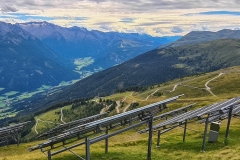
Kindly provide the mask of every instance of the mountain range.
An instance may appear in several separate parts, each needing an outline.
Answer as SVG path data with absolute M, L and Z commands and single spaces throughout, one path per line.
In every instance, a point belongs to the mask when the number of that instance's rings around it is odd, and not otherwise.
M 93 59 L 93 62 L 87 66 L 82 67 L 86 70 L 90 70 L 93 71 L 100 68 L 105 69 L 130 59 L 145 52 L 153 49 L 162 45 L 176 40 L 181 37 L 176 36 L 172 37 L 154 37 L 147 35 L 142 35 L 134 33 L 126 34 L 127 33 L 109 32 L 102 32 L 95 30 L 88 31 L 86 28 L 82 28 L 76 27 L 66 28 L 59 26 L 46 22 L 30 22 L 26 23 L 18 24 L 21 28 L 30 33 L 42 41 L 46 45 L 56 52 L 60 56 L 66 59 L 69 65 L 75 67 L 74 62 L 76 59 L 89 57 Z
M 106 33 L 98 31 L 89 31 L 84 28 L 75 27 L 67 28 L 62 27 L 46 22 L 35 22 L 12 24 L 0 22 L 0 54 L 1 58 L 0 63 L 0 82 L 1 94 L 12 91 L 23 92 L 28 92 L 33 91 L 44 85 L 55 86 L 64 81 L 70 81 L 76 79 L 80 79 L 97 71 L 102 70 L 123 62 L 140 54 L 157 47 L 162 44 L 170 42 L 180 37 L 153 37 L 146 35 L 120 33 L 114 32 L 110 33 Z
M 26 91 L 30 91 L 43 85 L 58 85 L 62 81 L 67 81 L 79 78 L 78 74 L 60 64 L 62 60 L 58 55 L 46 46 L 38 39 L 19 27 L 14 25 L 4 23 L 0 23 L 0 57 L 1 55 L 0 64 L 0 87 L 4 88 L 4 92 L 14 91 L 18 91 L 22 92 Z
M 221 39 L 229 39 L 227 38 L 234 39 L 240 39 L 240 30 L 236 30 L 224 29 L 216 32 L 206 31 L 193 31 L 187 34 L 181 38 L 177 40 L 172 43 L 165 45 L 166 46 L 171 47 L 187 45 L 191 44 L 195 44 L 203 42 L 211 41 Z
M 157 49 L 148 52 L 128 61 L 88 77 L 71 86 L 62 92 L 59 97 L 69 98 L 86 97 L 91 97 L 101 95 L 103 96 L 111 94 L 118 90 L 135 86 L 147 86 L 168 81 L 174 79 L 194 74 L 198 74 L 213 71 L 232 66 L 240 65 L 240 39 L 221 39 L 223 40 L 218 40 L 191 45 L 182 46 Z
M 53 95 L 45 99 L 44 96 L 39 100 L 39 99 L 28 104 L 31 108 L 36 107 L 40 108 L 44 106 L 50 106 L 55 104 L 73 100 L 74 99 L 108 95 L 132 87 L 140 87 L 152 85 L 159 83 L 167 82 L 167 81 L 186 76 L 200 74 L 232 66 L 240 65 L 240 37 L 236 38 L 219 39 L 210 41 L 208 35 L 204 42 L 193 44 L 191 42 L 187 37 L 194 34 L 198 37 L 204 37 L 205 32 L 194 32 L 188 34 L 174 43 L 166 47 L 160 47 L 158 48 L 140 55 L 130 60 L 123 63 L 94 74 L 81 80 L 74 84 L 66 88 L 59 93 Z M 222 30 L 224 31 L 214 32 L 216 35 L 225 33 L 226 35 L 230 32 L 236 32 L 236 34 L 231 34 L 236 36 L 239 31 L 234 31 Z M 187 45 L 180 45 L 178 41 L 185 41 Z M 35 104 L 35 106 L 31 105 L 31 103 Z

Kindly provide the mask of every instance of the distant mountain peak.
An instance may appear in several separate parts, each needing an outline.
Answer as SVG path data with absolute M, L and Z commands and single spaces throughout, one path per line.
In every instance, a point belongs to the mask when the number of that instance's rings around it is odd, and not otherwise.
M 88 30 L 87 29 L 83 27 L 74 26 L 72 27 L 68 28 L 74 31 L 79 31 L 88 32 Z
M 211 41 L 219 39 L 224 39 L 231 38 L 240 39 L 240 30 L 223 29 L 216 32 L 208 31 L 193 31 L 187 34 L 175 42 L 170 45 L 172 47 L 177 46 L 181 46 L 185 45 L 201 43 L 202 42 Z

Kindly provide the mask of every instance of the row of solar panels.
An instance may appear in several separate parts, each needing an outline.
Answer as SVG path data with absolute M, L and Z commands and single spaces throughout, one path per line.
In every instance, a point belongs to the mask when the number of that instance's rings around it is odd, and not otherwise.
M 167 118 L 169 116 L 175 116 L 175 115 L 183 113 L 188 111 L 188 109 L 192 108 L 196 103 L 192 104 L 190 104 L 190 105 L 179 108 L 165 113 L 159 115 L 154 117 L 153 119 L 156 120 L 160 120 L 164 118 Z
M 102 118 L 108 114 L 108 112 L 104 112 L 106 113 L 99 114 L 92 116 L 88 117 L 73 121 L 59 125 L 52 129 L 51 129 L 48 131 L 38 136 L 37 138 L 48 136 L 52 136 L 56 134 L 58 134 L 68 129 L 75 127 L 75 126 L 84 125 L 84 124 L 92 122 Z
M 218 118 L 227 114 L 229 109 L 229 108 L 233 106 L 233 114 L 239 113 L 240 109 L 239 105 L 237 105 L 240 100 L 240 97 L 236 97 L 225 101 L 204 107 L 194 110 L 178 115 L 171 118 L 163 122 L 153 126 L 154 131 L 155 130 L 158 130 L 162 128 L 167 128 L 167 126 L 174 127 L 172 126 L 177 125 L 185 123 L 186 120 L 192 120 L 196 118 L 199 120 L 203 119 L 203 117 L 205 121 L 206 116 L 209 116 L 209 121 L 213 121 Z M 147 132 L 148 130 L 148 128 L 145 129 L 138 132 L 142 133 Z M 156 117 L 160 117 L 163 115 L 160 115 Z
M 167 108 L 165 104 L 176 100 L 183 95 L 180 95 L 158 102 L 139 108 L 122 113 L 105 118 L 98 120 L 85 124 L 77 126 L 63 132 L 63 133 L 48 139 L 47 141 L 37 145 L 30 148 L 28 149 L 31 151 L 38 149 L 44 148 L 49 146 L 53 146 L 53 145 L 67 140 L 75 137 L 79 137 L 82 136 L 87 133 L 94 132 L 106 127 L 110 128 L 112 126 L 119 123 L 121 124 L 125 124 L 125 122 L 129 122 L 129 124 L 132 120 L 136 120 L 136 116 L 139 119 L 144 118 L 154 111 L 155 111 L 157 107 L 160 111 Z
M 149 118 L 145 116 L 147 116 L 156 109 L 156 105 L 161 110 L 166 109 L 166 104 L 177 99 L 183 95 L 181 95 L 174 97 L 152 104 L 136 109 L 109 117 L 101 119 L 88 123 L 76 126 L 66 130 L 63 133 L 48 139 L 47 141 L 37 145 L 28 149 L 31 151 L 39 149 L 42 149 L 46 147 L 51 146 L 60 142 L 65 142 L 65 141 L 74 137 L 79 137 L 84 135 L 93 131 L 95 132 L 105 127 L 110 127 L 114 124 L 118 123 L 125 124 L 121 122 L 131 123 L 133 120 L 137 120 L 143 118 Z M 154 130 L 158 130 L 162 128 L 166 129 L 168 125 L 171 129 L 172 128 L 177 125 L 185 123 L 186 120 L 191 120 L 195 119 L 200 120 L 202 119 L 205 120 L 206 116 L 209 115 L 209 121 L 212 121 L 218 118 L 226 117 L 228 113 L 229 108 L 233 106 L 233 114 L 236 114 L 240 112 L 240 105 L 237 105 L 240 100 L 240 96 L 236 98 L 233 98 L 225 101 L 187 112 L 187 110 L 193 106 L 194 104 L 189 105 L 157 116 L 154 117 L 153 120 L 157 120 L 165 118 L 169 116 L 175 116 L 165 121 L 154 126 L 153 127 Z M 147 132 L 148 128 L 140 131 L 140 133 Z
M 0 140 L 5 140 L 7 138 L 15 136 L 21 132 L 24 127 L 30 123 L 30 121 L 26 121 L 28 122 L 19 123 L 14 125 L 1 128 L 0 129 Z

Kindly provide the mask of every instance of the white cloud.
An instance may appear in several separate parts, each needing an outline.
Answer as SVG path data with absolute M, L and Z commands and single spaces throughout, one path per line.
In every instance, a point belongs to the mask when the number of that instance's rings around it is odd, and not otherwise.
M 1 9 L 2 12 L 17 12 L 18 10 L 18 9 L 12 6 L 6 5 L 4 6 L 2 6 Z
M 84 27 L 97 30 L 106 31 L 135 32 L 151 34 L 155 36 L 178 35 L 183 35 L 193 30 L 210 30 L 214 31 L 226 28 L 232 29 L 239 28 L 240 20 L 239 16 L 223 15 L 220 16 L 216 14 L 214 15 L 198 14 L 202 12 L 223 11 L 230 11 L 232 12 L 240 10 L 240 5 L 238 5 L 238 1 L 232 0 L 210 0 L 207 2 L 203 0 L 170 0 L 120 0 L 72 0 L 71 2 L 64 0 L 15 0 L 1 0 L 0 8 L 3 13 L 0 16 L 0 21 L 21 22 L 30 20 L 20 16 L 4 17 L 9 14 L 6 12 L 15 12 L 23 14 L 34 15 L 37 17 L 42 17 L 42 21 L 48 17 L 48 21 L 63 26 L 71 26 L 76 25 L 80 27 Z M 191 16 L 185 16 L 191 14 Z
M 113 31 L 112 28 L 106 25 L 101 25 L 100 28 L 106 31 Z
M 171 32 L 176 33 L 181 33 L 185 31 L 181 28 L 182 27 L 177 26 L 174 26 L 171 30 Z

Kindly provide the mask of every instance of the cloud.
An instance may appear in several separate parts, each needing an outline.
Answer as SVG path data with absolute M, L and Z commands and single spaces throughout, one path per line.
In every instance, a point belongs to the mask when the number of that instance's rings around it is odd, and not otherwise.
M 240 2 L 230 0 L 228 1 L 208 0 L 207 2 L 203 0 L 197 0 L 193 1 L 185 0 L 170 0 L 172 1 L 166 0 L 144 0 L 146 1 L 140 0 L 130 0 L 132 1 L 126 0 L 120 0 L 122 1 L 116 0 L 110 0 L 112 1 L 106 0 L 88 0 L 84 2 L 93 2 L 99 5 L 99 8 L 100 6 L 109 4 L 109 6 L 108 10 L 117 10 L 134 13 L 141 13 L 139 12 L 145 13 L 151 11 L 170 9 L 201 9 L 211 9 L 215 8 L 216 9 L 220 9 L 228 7 L 228 9 L 239 9 L 240 7 L 238 4 Z M 111 5 L 114 4 L 116 5 Z
M 129 23 L 133 23 L 135 19 L 136 18 L 122 18 L 119 22 Z
M 108 22 L 98 22 L 94 23 L 94 25 L 105 26 L 107 26 L 113 24 L 115 22 L 110 22 L 106 21 Z
M 167 21 L 160 21 L 162 22 L 159 21 L 155 22 L 157 21 L 153 21 L 151 22 L 147 22 L 136 24 L 138 26 L 153 26 L 165 24 L 170 24 L 173 22 Z
M 80 21 L 89 19 L 89 17 L 74 17 L 74 20 L 80 20 Z
M 12 6 L 6 5 L 4 6 L 2 6 L 1 9 L 2 12 L 17 12 L 18 10 L 18 9 Z
M 171 30 L 171 32 L 176 33 L 180 33 L 184 32 L 184 30 L 178 26 L 174 26 Z
M 21 0 L 15 1 L 17 0 L 1 0 L 1 4 L 8 4 L 6 5 L 14 4 L 19 7 L 27 9 L 40 9 L 42 10 L 54 8 L 60 8 L 64 9 L 69 8 L 74 8 L 79 9 L 83 7 L 87 9 L 92 7 L 97 8 L 101 10 L 103 9 L 107 12 L 132 13 L 141 13 L 152 12 L 160 10 L 171 9 L 204 9 L 220 9 L 224 8 L 231 9 L 240 9 L 239 2 L 231 0 L 227 1 L 209 0 L 207 2 L 203 0 L 197 0 L 193 1 L 185 0 L 170 0 L 172 1 L 166 0 L 130 0 L 132 1 L 126 0 L 88 0 L 71 0 L 71 2 L 63 0 Z
M 151 29 L 157 34 L 160 35 L 158 34 L 163 35 L 167 34 L 168 33 L 161 28 L 158 27 L 156 28 Z
M 216 31 L 224 28 L 231 29 L 238 28 L 240 23 L 239 14 L 240 6 L 238 1 L 230 0 L 208 0 L 210 1 L 199 0 L 148 0 L 71 0 L 71 2 L 64 0 L 1 0 L 0 8 L 2 12 L 5 11 L 0 17 L 1 21 L 19 22 L 40 21 L 47 21 L 61 26 L 70 27 L 74 25 L 81 27 L 85 27 L 89 29 L 104 31 L 135 32 L 149 34 L 155 36 L 178 35 L 183 35 L 193 30 L 207 30 Z
M 106 25 L 101 25 L 100 28 L 106 31 L 111 31 L 114 30 L 110 27 Z

